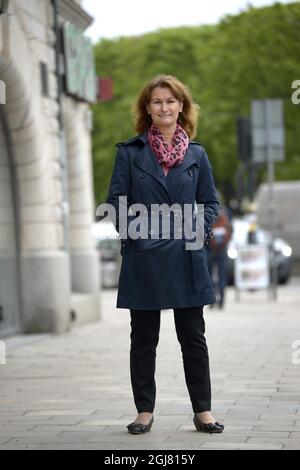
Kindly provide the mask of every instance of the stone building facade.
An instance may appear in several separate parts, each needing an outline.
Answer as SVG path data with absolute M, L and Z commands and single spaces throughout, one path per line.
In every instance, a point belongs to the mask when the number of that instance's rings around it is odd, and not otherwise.
M 99 305 L 99 263 L 91 230 L 95 212 L 93 193 L 91 147 L 91 121 L 90 100 L 86 98 L 86 89 L 80 96 L 76 91 L 68 92 L 66 85 L 66 65 L 63 30 L 66 25 L 76 28 L 79 39 L 93 20 L 81 7 L 81 2 L 72 0 L 6 0 L 0 2 L 0 98 L 2 102 L 0 106 L 0 336 L 22 333 L 53 332 L 61 333 L 69 330 L 73 321 L 80 323 L 98 320 L 101 315 Z

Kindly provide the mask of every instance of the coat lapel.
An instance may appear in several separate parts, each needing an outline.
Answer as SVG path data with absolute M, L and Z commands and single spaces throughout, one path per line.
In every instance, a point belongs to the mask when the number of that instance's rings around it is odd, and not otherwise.
M 134 161 L 136 166 L 150 175 L 158 181 L 164 188 L 168 194 L 167 182 L 163 170 L 161 166 L 158 162 L 156 157 L 150 147 L 148 143 L 145 143 L 145 145 L 140 151 L 136 157 Z

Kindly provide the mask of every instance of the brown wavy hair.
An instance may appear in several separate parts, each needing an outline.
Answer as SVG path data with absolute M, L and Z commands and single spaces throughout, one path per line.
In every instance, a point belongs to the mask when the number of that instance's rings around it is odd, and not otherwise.
M 163 88 L 168 87 L 176 99 L 180 101 L 183 105 L 182 112 L 179 114 L 178 121 L 182 126 L 190 139 L 196 136 L 198 119 L 200 107 L 193 101 L 189 88 L 181 82 L 174 76 L 161 74 L 156 76 L 144 86 L 137 98 L 132 111 L 135 131 L 139 134 L 143 133 L 151 126 L 152 122 L 151 115 L 148 114 L 147 107 L 150 103 L 152 91 L 158 87 Z

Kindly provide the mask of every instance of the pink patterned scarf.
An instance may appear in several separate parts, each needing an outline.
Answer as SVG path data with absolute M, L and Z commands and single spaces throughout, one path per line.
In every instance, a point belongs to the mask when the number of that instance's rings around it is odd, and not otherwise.
M 185 154 L 189 144 L 189 140 L 188 136 L 185 131 L 179 123 L 177 123 L 175 132 L 173 136 L 172 143 L 173 145 L 171 149 L 166 142 L 163 136 L 158 129 L 158 128 L 153 125 L 148 129 L 148 141 L 151 148 L 156 155 L 166 174 L 170 168 L 182 164 Z

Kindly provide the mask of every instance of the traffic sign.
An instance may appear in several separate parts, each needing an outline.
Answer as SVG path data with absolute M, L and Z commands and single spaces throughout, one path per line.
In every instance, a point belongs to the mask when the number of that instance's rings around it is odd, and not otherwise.
M 283 101 L 280 99 L 266 99 L 262 100 L 253 100 L 251 104 L 251 116 L 252 138 L 252 158 L 254 162 L 268 162 L 268 153 L 271 148 L 272 158 L 273 161 L 284 161 L 285 157 L 285 137 L 284 124 Z

